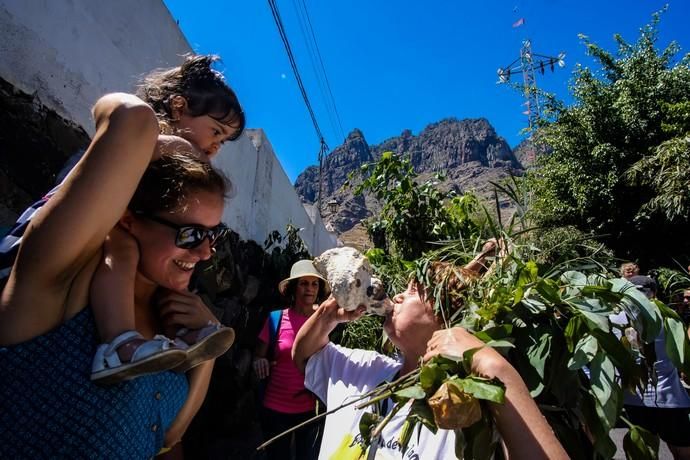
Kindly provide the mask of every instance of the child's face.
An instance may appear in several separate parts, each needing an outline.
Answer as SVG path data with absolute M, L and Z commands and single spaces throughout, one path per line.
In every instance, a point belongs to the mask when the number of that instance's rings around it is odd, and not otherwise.
M 223 143 L 235 134 L 235 130 L 231 127 L 207 115 L 193 117 L 183 112 L 179 117 L 178 121 L 173 124 L 177 131 L 177 134 L 193 144 L 202 152 L 206 155 L 208 160 L 215 156 Z

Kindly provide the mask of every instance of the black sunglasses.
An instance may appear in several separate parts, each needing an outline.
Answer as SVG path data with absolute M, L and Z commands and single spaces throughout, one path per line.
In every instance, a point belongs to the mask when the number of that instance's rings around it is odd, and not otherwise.
M 222 238 L 228 234 L 230 229 L 222 224 L 212 228 L 208 228 L 195 225 L 183 225 L 177 224 L 160 217 L 154 215 L 150 215 L 140 212 L 135 212 L 135 214 L 143 217 L 176 230 L 177 232 L 175 240 L 175 245 L 180 248 L 185 249 L 192 249 L 201 245 L 205 239 L 209 238 L 210 247 L 213 248 L 218 242 Z

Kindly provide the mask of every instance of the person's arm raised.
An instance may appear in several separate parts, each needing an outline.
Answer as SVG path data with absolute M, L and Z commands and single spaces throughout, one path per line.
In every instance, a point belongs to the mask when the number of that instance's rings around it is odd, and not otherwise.
M 9 328 L 30 325 L 29 330 L 22 330 L 21 337 L 0 327 L 0 335 L 7 344 L 38 335 L 57 326 L 62 321 L 66 300 L 71 294 L 73 279 L 93 257 L 102 245 L 107 234 L 115 225 L 123 214 L 145 170 L 155 155 L 158 132 L 158 124 L 153 110 L 141 100 L 132 95 L 119 93 L 103 96 L 94 107 L 96 132 L 85 154 L 65 180 L 56 194 L 52 197 L 31 222 L 26 232 L 2 299 L 3 322 Z
M 314 354 L 323 348 L 329 341 L 329 334 L 335 328 L 338 323 L 352 321 L 362 316 L 365 311 L 365 307 L 360 307 L 354 311 L 346 311 L 339 307 L 334 297 L 331 296 L 318 307 L 301 328 L 296 336 L 292 351 L 292 357 L 296 366 L 301 372 L 305 371 L 307 360 Z
M 427 345 L 428 351 L 424 357 L 425 361 L 438 354 L 460 356 L 470 348 L 482 348 L 472 356 L 472 372 L 485 377 L 500 379 L 505 386 L 505 402 L 501 404 L 490 403 L 489 406 L 511 460 L 562 459 L 569 458 L 533 399 L 518 372 L 494 349 L 486 345 L 463 328 L 457 327 L 436 331 Z

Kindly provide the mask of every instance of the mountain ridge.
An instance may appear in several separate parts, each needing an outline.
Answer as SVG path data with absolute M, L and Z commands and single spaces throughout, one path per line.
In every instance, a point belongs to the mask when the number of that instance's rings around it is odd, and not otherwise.
M 325 221 L 331 224 L 337 233 L 341 234 L 351 229 L 359 222 L 380 209 L 380 205 L 370 196 L 354 196 L 349 188 L 342 188 L 351 172 L 357 170 L 363 164 L 377 161 L 384 151 L 391 151 L 399 155 L 407 156 L 422 180 L 427 176 L 440 172 L 447 178 L 442 188 L 453 188 L 459 191 L 473 190 L 481 195 L 489 181 L 499 180 L 510 175 L 522 175 L 523 167 L 504 138 L 499 136 L 486 118 L 459 119 L 450 117 L 429 124 L 415 136 L 410 129 L 403 129 L 400 135 L 388 138 L 378 144 L 369 145 L 362 130 L 355 128 L 349 133 L 344 143 L 332 150 L 324 159 L 323 170 L 322 211 Z M 318 166 L 312 165 L 299 174 L 295 182 L 295 189 L 304 203 L 314 204 L 318 194 Z M 324 204 L 331 200 L 336 200 L 339 206 L 336 214 L 329 214 Z

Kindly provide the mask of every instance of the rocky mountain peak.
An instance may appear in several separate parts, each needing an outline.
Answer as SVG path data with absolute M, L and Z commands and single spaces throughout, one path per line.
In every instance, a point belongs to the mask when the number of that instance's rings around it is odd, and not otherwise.
M 486 118 L 467 119 L 447 118 L 428 125 L 416 136 L 408 129 L 403 130 L 400 135 L 385 140 L 377 145 L 369 145 L 361 131 L 355 128 L 347 137 L 344 143 L 333 150 L 324 160 L 323 194 L 322 202 L 335 198 L 340 204 L 338 214 L 327 218 L 339 232 L 349 229 L 360 220 L 370 215 L 372 206 L 377 207 L 370 199 L 354 198 L 350 190 L 342 189 L 349 173 L 358 169 L 362 164 L 378 160 L 383 152 L 388 151 L 408 157 L 418 174 L 441 172 L 457 184 L 448 184 L 456 188 L 465 188 L 466 179 L 470 178 L 470 182 L 481 182 L 481 176 L 485 170 L 499 169 L 488 175 L 493 179 L 502 174 L 507 175 L 511 169 L 521 169 L 520 164 L 505 140 L 498 134 Z M 312 203 L 316 201 L 318 188 L 318 166 L 310 166 L 296 179 L 295 188 L 305 202 Z
M 359 128 L 354 128 L 348 135 L 346 139 L 346 142 L 360 138 L 364 139 L 364 135 L 361 130 L 357 129 Z

